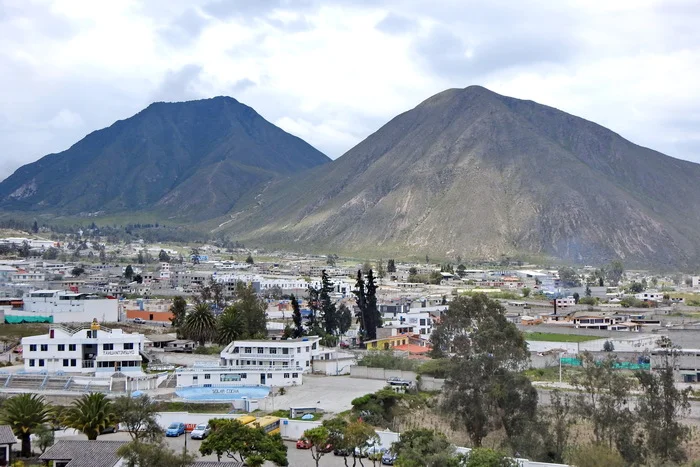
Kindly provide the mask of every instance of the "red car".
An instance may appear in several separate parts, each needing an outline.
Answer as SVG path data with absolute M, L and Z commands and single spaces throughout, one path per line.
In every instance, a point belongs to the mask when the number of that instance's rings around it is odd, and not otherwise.
M 299 449 L 310 449 L 312 446 L 312 444 L 308 439 L 304 438 L 300 438 L 296 443 L 296 448 Z

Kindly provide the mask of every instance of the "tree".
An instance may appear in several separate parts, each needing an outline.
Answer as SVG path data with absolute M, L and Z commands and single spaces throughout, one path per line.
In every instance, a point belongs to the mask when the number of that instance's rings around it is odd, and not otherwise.
M 242 424 L 234 419 L 213 419 L 209 421 L 211 432 L 200 445 L 200 452 L 204 455 L 216 454 L 219 462 L 224 454 L 228 457 L 239 461 L 249 466 L 253 464 L 262 465 L 262 461 L 268 460 L 277 465 L 284 466 L 288 465 L 286 453 L 287 449 L 279 434 L 269 435 L 261 428 L 257 428 Z
M 200 252 L 198 248 L 195 247 L 191 249 L 190 256 L 191 260 L 194 266 L 195 265 L 200 264 Z
M 59 254 L 59 250 L 57 248 L 53 247 L 49 247 L 49 248 L 45 250 L 42 254 L 42 259 L 47 260 L 55 260 L 57 259 Z
M 133 441 L 146 441 L 151 442 L 155 441 L 161 437 L 163 431 L 158 422 L 158 413 L 157 406 L 147 394 L 136 397 L 123 396 L 114 400 L 113 409 L 117 416 L 121 426 L 127 431 Z
M 320 289 L 317 289 L 310 285 L 309 285 L 307 289 L 308 297 L 308 306 L 311 312 L 308 321 L 308 329 L 313 329 L 317 325 L 317 321 L 318 313 L 320 309 L 320 302 L 319 297 L 320 293 Z
M 563 287 L 579 287 L 581 284 L 580 278 L 574 269 L 569 267 L 565 267 L 558 270 L 558 274 Z
M 250 253 L 246 259 L 246 263 L 252 265 L 254 264 L 254 260 L 251 254 Z
M 322 426 L 328 431 L 328 443 L 333 446 L 334 449 L 343 450 L 350 450 L 345 434 L 348 426 L 348 422 L 340 416 L 336 416 L 335 418 L 327 419 L 322 422 Z M 347 457 L 344 457 L 345 466 L 347 467 Z
M 644 288 L 642 284 L 638 282 L 634 281 L 629 285 L 628 290 L 632 293 L 640 293 L 644 291 Z
M 32 233 L 38 233 L 39 229 L 38 223 L 35 219 L 33 223 L 31 229 Z
M 592 296 L 592 292 L 590 287 L 587 283 L 585 290 L 585 297 L 590 297 Z
M 377 263 L 377 277 L 381 280 L 385 277 L 386 273 L 384 266 L 383 258 L 382 260 L 381 257 Z
M 617 286 L 621 280 L 624 272 L 624 268 L 623 264 L 619 261 L 614 261 L 609 265 L 609 269 L 606 272 L 606 278 L 609 283 L 613 286 Z
M 371 268 L 366 276 L 366 311 L 367 317 L 366 321 L 368 324 L 367 333 L 369 340 L 376 339 L 377 334 L 376 333 L 377 328 L 382 326 L 381 315 L 378 308 L 376 295 L 377 287 L 374 280 L 373 272 Z
M 367 260 L 363 263 L 362 268 L 362 274 L 366 276 L 372 268 L 371 263 Z
M 141 274 L 136 274 L 133 279 L 135 283 L 142 284 L 143 282 L 143 276 L 142 278 Z
M 440 284 L 442 280 L 442 276 L 440 272 L 436 271 L 432 271 L 430 274 L 429 279 L 429 283 L 431 284 L 438 285 Z
M 304 430 L 303 437 L 309 441 L 311 445 L 310 450 L 311 455 L 317 467 L 319 466 L 320 459 L 328 452 L 326 446 L 330 445 L 330 433 L 328 429 L 322 425 L 305 431 Z
M 434 430 L 428 429 L 421 428 L 404 431 L 401 435 L 400 440 L 392 444 L 391 451 L 398 456 L 395 465 L 402 467 L 444 467 L 452 465 L 457 466 L 454 446 L 448 441 L 445 435 Z
M 686 454 L 681 445 L 691 438 L 691 429 L 679 420 L 690 413 L 689 397 L 691 393 L 691 387 L 679 391 L 674 382 L 674 357 L 673 350 L 666 350 L 664 354 L 664 364 L 654 372 L 638 371 L 635 374 L 642 391 L 637 402 L 637 413 L 645 433 L 645 446 L 657 461 L 679 463 L 686 461 Z
M 546 438 L 546 448 L 548 455 L 549 461 L 561 463 L 564 459 L 564 456 L 568 447 L 571 427 L 574 423 L 571 414 L 570 396 L 566 394 L 562 395 L 559 390 L 555 389 L 550 394 L 550 404 L 547 410 L 545 419 L 547 427 Z
M 169 309 L 173 316 L 170 320 L 172 327 L 176 328 L 178 333 L 180 333 L 180 327 L 184 325 L 185 320 L 186 316 L 187 303 L 185 299 L 181 296 L 175 296 L 172 304 Z
M 350 328 L 352 324 L 352 313 L 348 307 L 342 302 L 338 308 L 337 316 L 338 314 L 338 333 L 343 336 Z
M 232 341 L 238 339 L 265 338 L 267 334 L 267 323 L 266 304 L 263 300 L 259 298 L 252 286 L 239 282 L 236 286 L 236 301 L 224 309 L 217 324 L 218 343 L 226 345 Z
M 444 388 L 444 408 L 455 417 L 455 422 L 463 424 L 475 447 L 480 447 L 483 439 L 489 432 L 503 427 L 510 441 L 515 442 L 519 433 L 535 417 L 537 405 L 537 393 L 528 380 L 518 372 L 528 360 L 529 352 L 523 336 L 514 325 L 506 319 L 504 306 L 482 294 L 471 297 L 461 296 L 453 300 L 432 336 L 434 357 L 452 356 Z
M 606 352 L 610 352 L 614 351 L 614 345 L 612 341 L 607 340 L 604 342 L 603 349 Z
M 581 393 L 574 399 L 577 414 L 590 421 L 592 425 L 594 438 L 596 443 L 605 443 L 611 449 L 616 447 L 626 461 L 633 463 L 639 460 L 640 448 L 637 444 L 635 415 L 628 405 L 631 383 L 627 377 L 615 369 L 619 361 L 612 355 L 601 361 L 596 361 L 590 352 L 585 352 L 580 355 L 581 363 L 581 372 L 572 378 L 572 384 Z
M 147 443 L 140 440 L 135 440 L 120 447 L 117 451 L 117 455 L 123 458 L 125 463 L 125 467 L 188 467 L 192 465 L 195 460 L 196 456 L 190 454 L 184 450 L 179 454 L 167 446 L 161 438 Z
M 42 424 L 36 428 L 34 434 L 37 445 L 42 455 L 47 449 L 54 444 L 55 440 L 55 435 L 54 431 L 51 426 L 46 424 Z
M 322 322 L 325 332 L 330 335 L 334 335 L 337 333 L 338 323 L 337 309 L 334 302 L 331 300 L 330 295 L 334 290 L 334 286 L 325 270 L 323 270 L 321 276 L 322 286 L 319 295 Z
M 393 259 L 389 259 L 387 263 L 387 272 L 390 273 L 395 273 L 396 271 L 395 260 Z
M 115 425 L 117 422 L 117 417 L 112 402 L 102 393 L 91 393 L 82 396 L 78 399 L 74 401 L 65 414 L 65 425 L 81 432 L 87 436 L 89 440 L 96 440 L 100 433 L 108 427 Z
M 580 296 L 577 291 L 572 295 L 573 297 L 576 304 L 580 303 L 579 302 Z
M 165 250 L 161 249 L 159 253 L 159 261 L 162 262 L 169 263 L 171 259 L 169 255 Z
M 290 301 L 292 306 L 292 318 L 294 325 L 293 334 L 292 334 L 294 338 L 298 338 L 304 336 L 304 328 L 302 322 L 302 317 L 298 300 L 293 293 L 290 297 Z
M 526 287 L 525 286 L 522 290 L 522 294 L 524 298 L 530 297 L 529 296 L 531 292 L 531 289 Z
M 464 467 L 517 467 L 519 464 L 513 459 L 508 458 L 504 453 L 488 448 L 474 448 L 467 457 L 467 461 Z
M 71 271 L 71 275 L 75 277 L 79 277 L 81 275 L 85 272 L 85 269 L 81 266 L 76 266 L 78 267 L 74 267 Z
M 193 311 L 186 316 L 182 329 L 182 333 L 185 338 L 197 341 L 200 345 L 204 345 L 205 342 L 213 339 L 216 333 L 216 319 L 208 304 L 204 303 L 197 304 Z
M 127 265 L 125 269 L 124 276 L 127 280 L 131 281 L 135 274 L 133 269 L 131 265 L 129 265 L 131 264 Z
M 327 254 L 326 264 L 329 266 L 334 267 L 336 266 L 337 256 L 338 255 L 330 254 L 328 256 Z
M 30 255 L 30 246 L 28 242 L 29 241 L 24 240 L 21 245 L 19 249 L 19 256 L 24 258 L 28 258 Z
M 0 423 L 10 426 L 14 434 L 21 440 L 21 457 L 31 457 L 31 436 L 37 428 L 48 421 L 49 415 L 49 409 L 42 396 L 35 394 L 23 393 L 9 398 L 5 400 L 0 411 Z
M 349 423 L 345 429 L 344 436 L 345 445 L 352 452 L 353 460 L 353 467 L 356 465 L 356 459 L 355 448 L 361 448 L 365 446 L 370 442 L 379 442 L 379 438 L 374 428 L 370 425 L 360 420 Z

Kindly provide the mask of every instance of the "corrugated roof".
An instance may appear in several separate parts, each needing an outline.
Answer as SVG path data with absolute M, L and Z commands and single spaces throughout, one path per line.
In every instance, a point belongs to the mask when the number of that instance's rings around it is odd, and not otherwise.
M 13 444 L 18 442 L 10 426 L 4 425 L 0 425 L 0 444 Z
M 222 466 L 231 467 L 243 467 L 244 465 L 243 463 L 232 461 L 234 462 L 226 462 L 204 461 L 197 461 L 190 465 L 190 467 L 218 467 Z
M 42 460 L 55 460 L 70 461 L 65 467 L 114 467 L 120 459 L 115 452 L 122 446 L 127 443 L 123 441 L 103 441 L 97 440 L 93 441 L 81 440 L 60 440 L 39 457 Z

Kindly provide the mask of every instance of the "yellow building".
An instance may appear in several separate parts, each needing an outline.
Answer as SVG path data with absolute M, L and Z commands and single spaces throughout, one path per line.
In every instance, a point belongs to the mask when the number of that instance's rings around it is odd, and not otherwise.
M 400 335 L 390 336 L 384 337 L 373 340 L 367 341 L 365 343 L 367 350 L 388 350 L 393 348 L 397 346 L 401 346 L 409 344 L 409 334 L 398 334 Z

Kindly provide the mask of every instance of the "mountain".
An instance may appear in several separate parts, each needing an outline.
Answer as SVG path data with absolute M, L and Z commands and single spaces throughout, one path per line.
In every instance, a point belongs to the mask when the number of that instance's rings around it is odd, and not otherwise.
M 490 258 L 520 254 L 550 256 L 580 263 L 600 263 L 620 258 L 627 264 L 683 267 L 700 264 L 700 166 L 631 143 L 615 133 L 596 124 L 538 103 L 502 96 L 478 86 L 443 91 L 393 119 L 334 162 L 317 167 L 293 179 L 280 179 L 243 197 L 229 215 L 223 229 L 238 240 L 273 246 L 304 248 L 330 253 L 352 252 L 379 255 Z
M 329 158 L 302 140 L 285 132 L 267 121 L 251 108 L 229 97 L 217 97 L 212 99 L 177 103 L 155 103 L 132 117 L 90 134 L 67 150 L 57 154 L 50 154 L 33 163 L 23 166 L 0 184 L 0 209 L 75 214 L 90 212 L 130 212 L 146 210 L 165 216 L 191 220 L 207 219 L 227 213 L 241 196 L 260 187 L 277 176 L 292 174 L 328 162 Z

